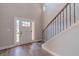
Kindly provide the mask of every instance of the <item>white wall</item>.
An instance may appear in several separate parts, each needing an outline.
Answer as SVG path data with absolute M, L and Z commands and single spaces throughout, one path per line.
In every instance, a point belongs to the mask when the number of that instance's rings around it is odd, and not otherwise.
M 45 3 L 44 6 L 45 6 L 44 17 L 43 23 L 44 21 L 43 25 L 43 27 L 44 29 L 47 25 L 58 13 L 65 5 L 65 3 Z
M 12 45 L 14 44 L 14 17 L 23 17 L 24 18 L 33 20 L 35 23 L 35 39 L 37 40 L 41 39 L 42 35 L 41 37 L 41 21 L 42 23 L 41 16 L 41 5 L 39 4 L 29 4 L 31 3 L 27 4 L 23 4 L 25 3 L 21 4 L 20 3 L 18 4 L 13 4 L 15 3 L 10 4 L 4 3 L 5 4 L 0 4 L 0 47 L 2 47 Z

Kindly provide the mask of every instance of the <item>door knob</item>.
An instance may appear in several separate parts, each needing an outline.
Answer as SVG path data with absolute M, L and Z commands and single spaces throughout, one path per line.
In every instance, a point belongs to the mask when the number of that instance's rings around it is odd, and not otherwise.
M 20 37 L 22 35 L 22 31 L 20 31 Z

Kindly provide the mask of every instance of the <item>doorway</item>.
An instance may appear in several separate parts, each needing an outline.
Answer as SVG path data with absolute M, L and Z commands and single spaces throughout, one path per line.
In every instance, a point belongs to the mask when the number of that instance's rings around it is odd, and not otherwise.
M 34 39 L 34 25 L 35 25 L 33 21 L 32 20 L 19 17 L 15 17 L 15 22 L 14 20 L 15 24 L 14 22 L 15 29 L 14 33 L 15 32 L 14 34 L 15 38 L 15 44 L 19 45 L 29 43 L 33 41 Z

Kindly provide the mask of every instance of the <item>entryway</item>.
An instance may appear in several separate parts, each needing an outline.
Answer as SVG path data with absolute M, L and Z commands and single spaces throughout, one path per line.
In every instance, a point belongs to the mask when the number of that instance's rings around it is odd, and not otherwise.
M 33 41 L 34 37 L 34 22 L 29 19 L 19 17 L 15 17 L 14 22 L 14 31 L 15 29 L 14 33 L 15 31 L 14 36 L 15 40 L 15 44 L 19 45 L 29 43 Z

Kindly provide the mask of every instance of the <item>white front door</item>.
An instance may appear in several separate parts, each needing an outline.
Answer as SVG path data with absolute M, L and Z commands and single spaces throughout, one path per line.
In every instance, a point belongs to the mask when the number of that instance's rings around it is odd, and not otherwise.
M 16 20 L 16 25 L 15 29 L 16 27 L 15 33 L 16 31 L 15 35 L 16 39 L 14 40 L 16 40 L 16 44 L 24 44 L 28 43 L 32 41 L 32 21 L 28 19 L 20 18 L 15 18 Z
M 19 26 L 20 32 L 20 43 L 23 44 L 28 43 L 32 41 L 32 22 L 29 20 L 21 20 L 20 23 L 20 28 Z

